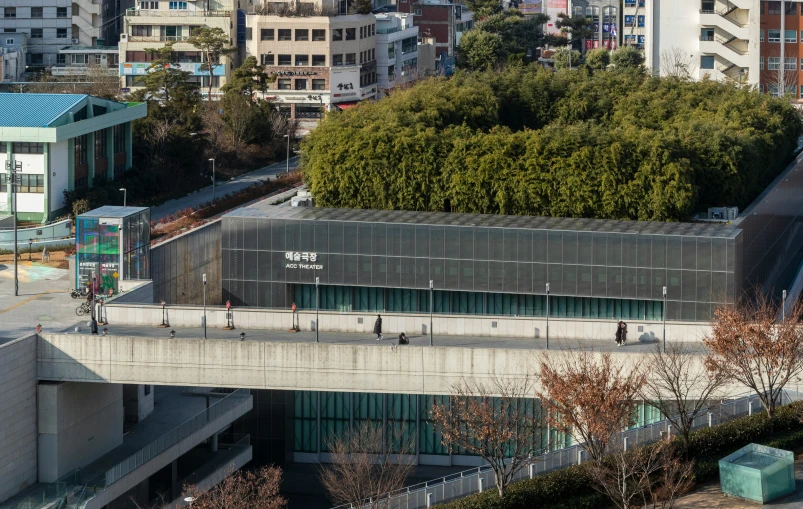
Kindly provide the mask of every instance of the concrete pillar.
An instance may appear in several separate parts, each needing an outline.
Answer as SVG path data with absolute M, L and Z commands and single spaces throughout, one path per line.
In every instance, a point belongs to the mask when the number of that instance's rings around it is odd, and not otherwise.
M 113 128 L 106 128 L 106 142 L 107 164 L 106 173 L 107 179 L 112 180 L 114 179 L 114 147 Z
M 50 149 L 50 143 L 44 143 L 44 178 L 43 213 L 42 224 L 48 223 L 50 216 L 50 207 L 51 202 L 50 198 L 51 184 L 51 173 L 52 175 L 50 156 L 51 158 Z
M 95 170 L 95 136 L 94 132 L 89 132 L 86 136 L 88 146 L 87 149 L 88 178 L 88 186 L 90 189 L 93 185 Z
M 133 165 L 132 158 L 132 126 L 131 122 L 127 122 L 124 129 L 125 132 L 126 142 L 125 146 L 126 150 L 126 170 L 130 169 Z
M 181 488 L 178 483 L 178 479 L 177 460 L 173 460 L 171 464 L 171 496 L 170 500 L 174 500 L 180 496 L 181 492 Z
M 73 191 L 75 188 L 74 177 L 75 179 L 75 162 L 74 157 L 75 143 L 74 138 L 69 138 L 67 145 L 68 168 L 68 172 L 67 181 L 68 191 Z
M 219 433 L 216 433 L 210 437 L 210 451 L 212 452 L 216 452 L 218 451 L 219 439 Z

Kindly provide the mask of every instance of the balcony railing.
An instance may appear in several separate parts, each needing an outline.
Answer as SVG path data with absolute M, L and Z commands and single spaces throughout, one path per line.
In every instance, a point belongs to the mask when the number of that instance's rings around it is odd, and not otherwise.
M 197 10 L 193 11 L 187 10 L 152 10 L 129 9 L 125 11 L 127 16 L 154 17 L 231 17 L 233 11 L 213 10 Z
M 128 36 L 128 42 L 176 42 L 187 41 L 189 38 L 189 36 Z

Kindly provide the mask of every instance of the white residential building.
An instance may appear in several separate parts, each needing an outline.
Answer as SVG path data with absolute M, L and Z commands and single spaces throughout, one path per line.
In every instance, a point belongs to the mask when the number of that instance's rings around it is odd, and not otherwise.
M 20 81 L 21 77 L 25 71 L 26 67 L 27 34 L 23 33 L 0 33 L 0 83 Z
M 93 68 L 108 74 L 118 75 L 119 71 L 119 62 L 118 60 L 119 50 L 117 46 L 67 46 L 59 50 L 60 63 L 50 68 L 52 76 L 84 76 L 90 73 Z
M 418 74 L 418 27 L 413 25 L 413 15 L 404 13 L 376 14 L 377 82 L 380 92 L 384 93 L 389 89 L 416 78 Z

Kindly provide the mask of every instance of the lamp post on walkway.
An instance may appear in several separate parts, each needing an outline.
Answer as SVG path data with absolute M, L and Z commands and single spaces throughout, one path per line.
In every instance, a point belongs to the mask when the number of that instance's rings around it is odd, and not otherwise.
M 215 159 L 210 157 L 209 161 L 211 161 L 212 165 L 212 185 L 213 195 L 212 200 L 214 201 L 216 197 L 216 186 L 215 163 Z
M 290 175 L 289 174 L 289 163 L 290 141 L 290 137 L 289 133 L 285 135 L 282 137 L 287 138 L 287 145 L 286 166 L 286 174 Z
M 550 284 L 546 282 L 546 349 L 549 350 L 549 317 L 550 311 L 549 306 L 549 302 Z
M 667 298 L 667 287 L 664 285 L 662 290 L 663 296 L 663 307 L 662 311 L 663 325 L 663 332 L 662 336 L 663 340 L 663 350 L 666 354 L 666 317 L 667 309 L 666 311 L 667 304 L 666 306 Z
M 434 281 L 430 279 L 429 283 L 430 293 L 430 325 L 429 329 L 430 335 L 430 346 L 433 346 L 433 315 L 434 301 L 433 297 L 434 291 Z
M 319 343 L 319 277 L 316 276 L 315 280 L 316 296 L 316 318 L 315 322 L 316 338 L 316 343 Z
M 123 207 L 127 206 L 126 205 L 127 199 L 127 189 L 125 188 L 120 188 L 119 191 L 122 191 L 124 194 Z
M 204 339 L 207 339 L 207 327 L 206 306 L 206 290 L 205 292 L 207 281 L 207 277 L 204 273 L 202 277 L 203 283 L 203 319 Z

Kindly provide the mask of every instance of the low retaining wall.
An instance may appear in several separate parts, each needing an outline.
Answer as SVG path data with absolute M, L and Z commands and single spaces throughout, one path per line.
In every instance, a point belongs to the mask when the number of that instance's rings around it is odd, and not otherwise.
M 547 320 L 543 317 L 534 317 L 443 315 L 433 315 L 432 325 L 435 335 L 531 338 L 546 338 Z M 557 318 L 549 318 L 549 339 L 590 339 L 604 341 L 614 341 L 616 320 L 588 320 Z M 262 329 L 285 330 L 292 327 L 293 316 L 291 311 L 254 308 L 238 308 L 234 310 L 234 325 L 247 329 Z M 162 322 L 162 309 L 160 305 L 130 304 L 113 301 L 105 309 L 109 323 L 118 324 L 152 326 Z M 376 317 L 376 313 L 370 313 L 319 311 L 319 331 L 364 333 L 371 334 Z M 388 335 L 403 331 L 409 334 L 429 334 L 430 315 L 426 314 L 389 314 L 383 314 L 383 332 Z M 712 330 L 708 323 L 683 322 L 666 322 L 666 337 L 668 341 L 699 341 Z M 167 306 L 167 314 L 170 325 L 178 327 L 201 327 L 203 311 L 201 306 Z M 628 340 L 656 341 L 663 337 L 663 322 L 628 320 Z M 207 306 L 207 318 L 209 327 L 222 327 L 226 325 L 226 309 L 219 306 Z M 316 316 L 315 311 L 299 311 L 297 316 L 301 330 L 314 331 Z

